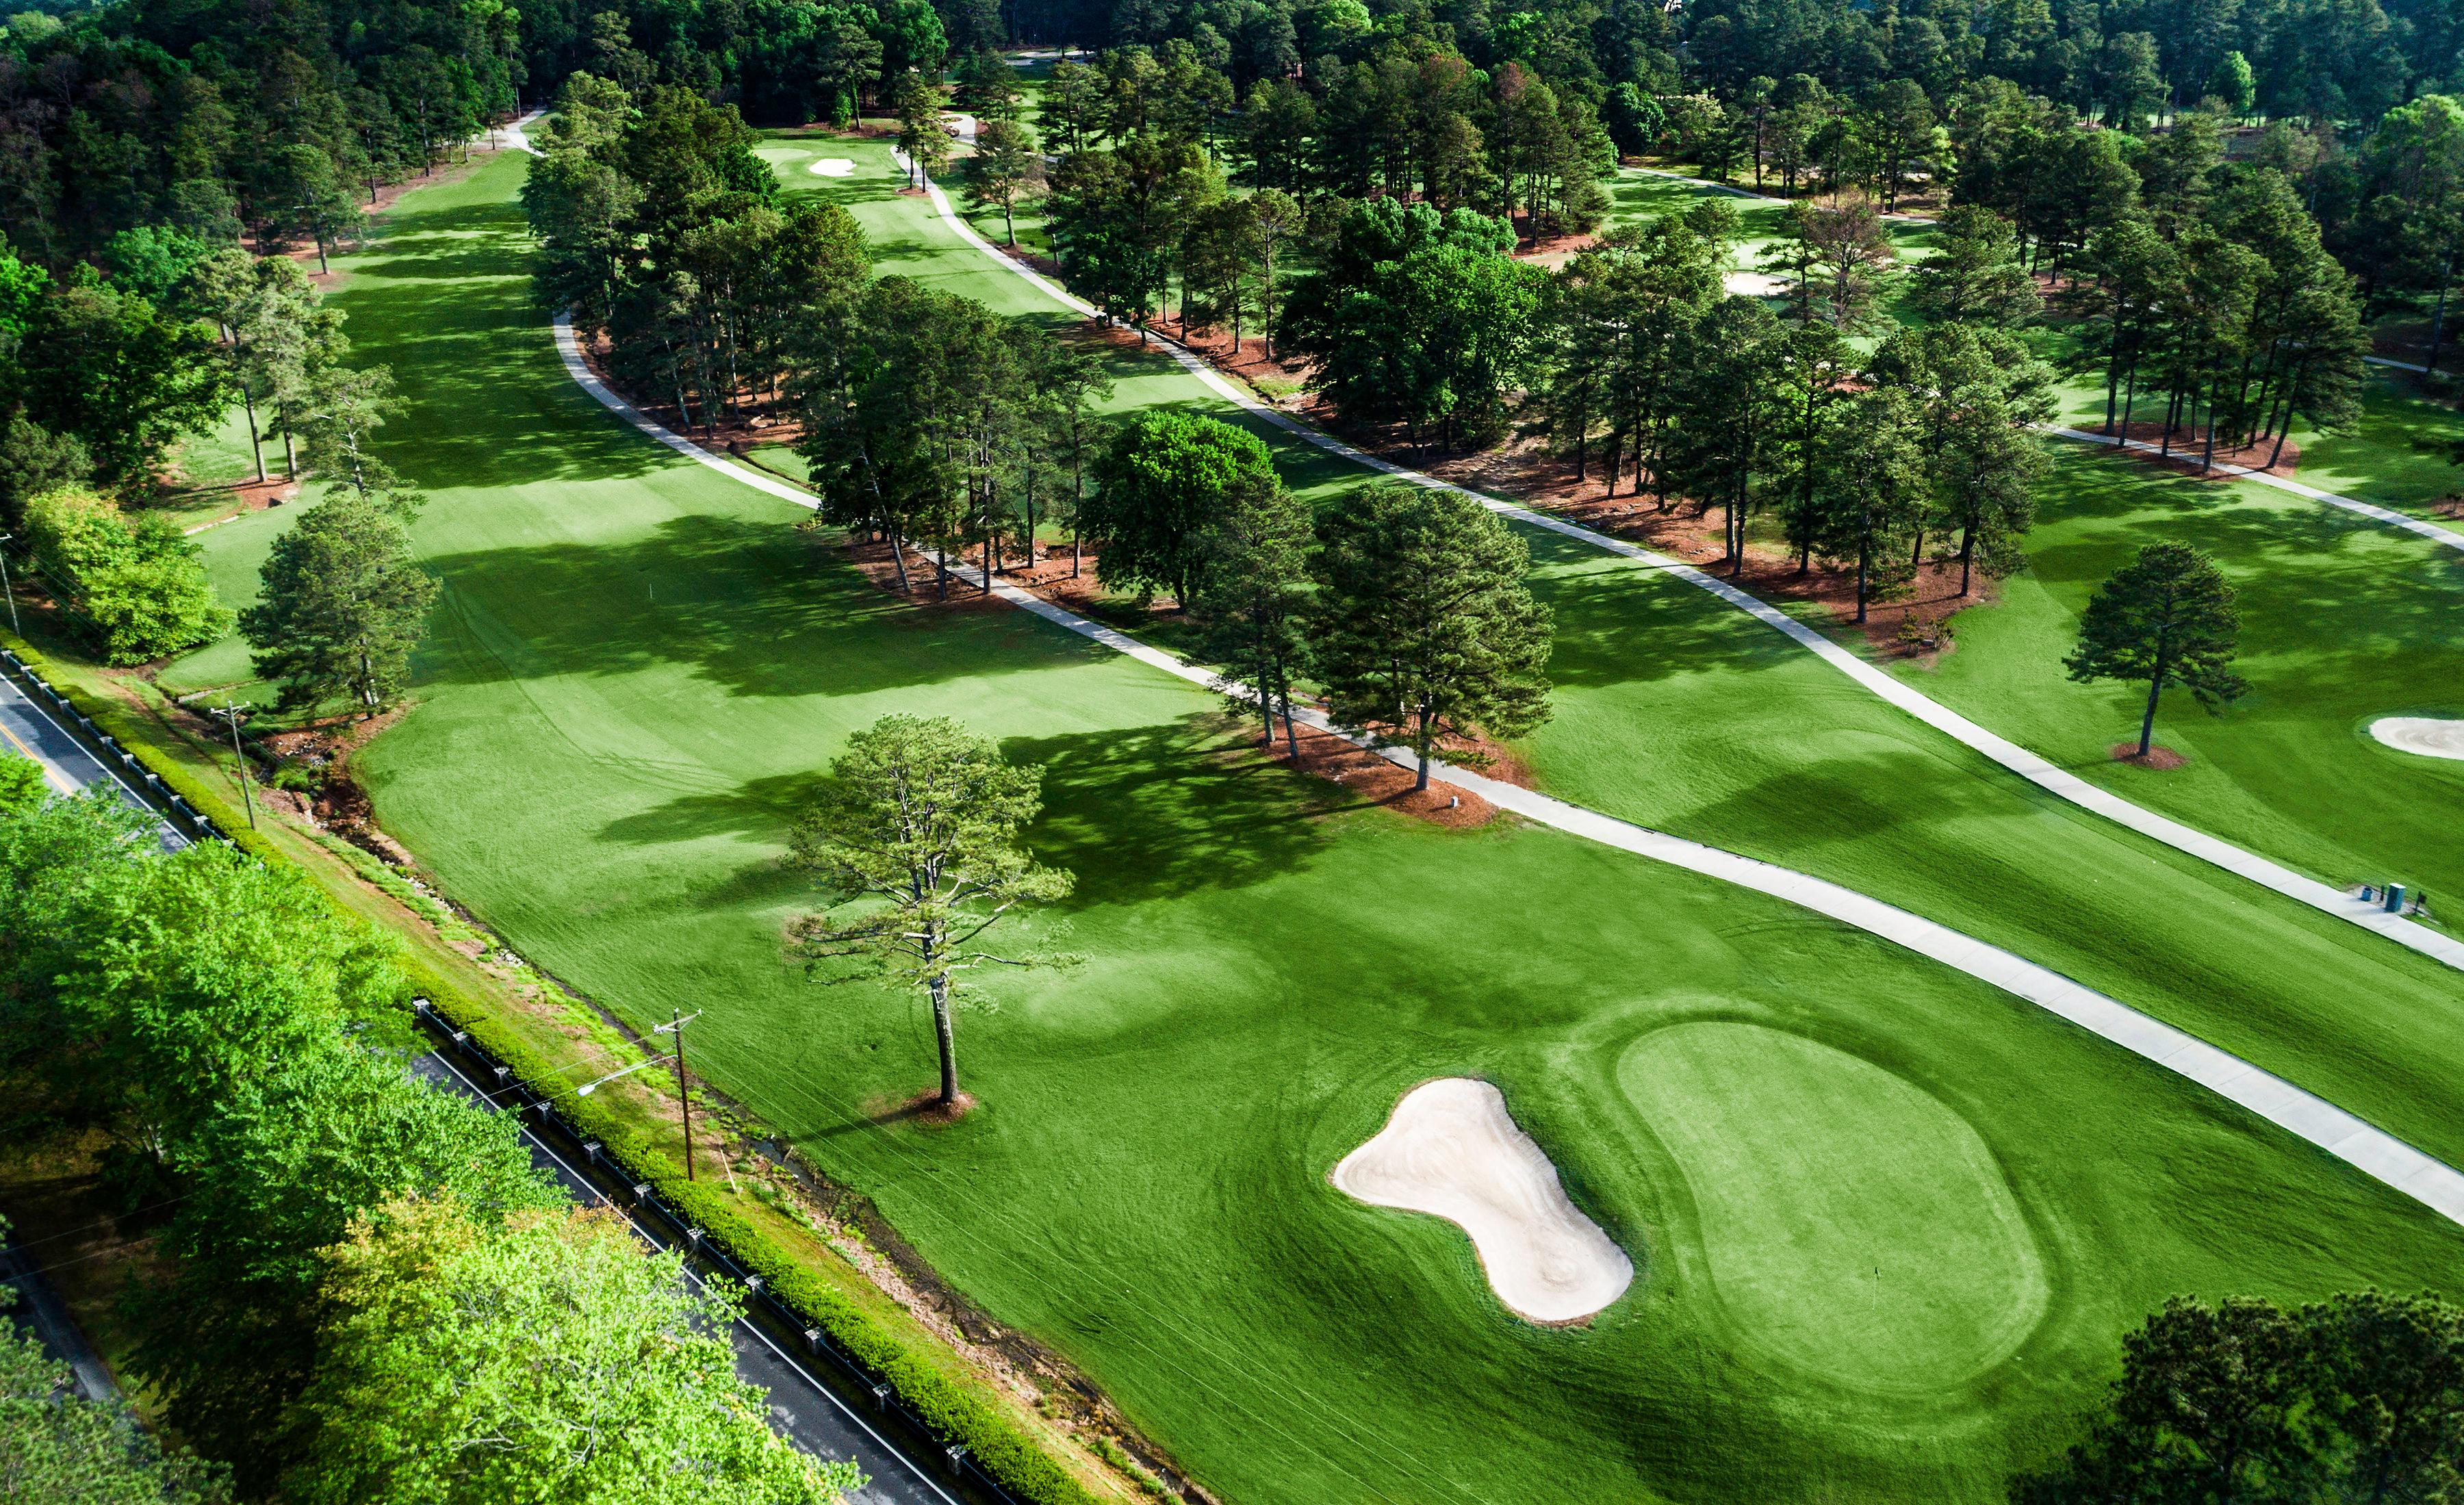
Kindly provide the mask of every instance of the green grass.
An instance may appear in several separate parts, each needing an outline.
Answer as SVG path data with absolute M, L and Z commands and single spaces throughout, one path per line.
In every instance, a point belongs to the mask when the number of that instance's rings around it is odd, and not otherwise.
M 414 534 L 445 588 L 414 709 L 359 759 L 385 821 L 523 954 L 634 1020 L 700 1007 L 702 1069 L 879 1203 L 925 1255 L 996 1314 L 1068 1353 L 1212 1487 L 1247 1501 L 1998 1498 L 2005 1470 L 2051 1454 L 2111 1370 L 2118 1335 L 2172 1292 L 2307 1298 L 2363 1283 L 2415 1289 L 2450 1273 L 2464 1239 L 2423 1209 L 2171 1077 L 1975 982 L 1787 905 L 1532 827 L 1441 834 L 1246 758 L 1218 731 L 1212 696 L 1015 612 L 903 609 L 791 524 L 799 513 L 631 435 L 564 379 L 525 285 L 515 158 L 403 201 L 341 294 L 358 349 L 392 364 L 409 410 L 384 433 L 389 458 L 430 494 Z M 2453 989 L 2420 967 L 2034 798 L 1708 598 L 1610 560 L 1543 551 L 1541 578 L 1562 619 L 1560 723 L 1529 749 L 1546 780 L 1718 839 L 1902 885 L 2081 955 L 2185 1011 L 2203 998 L 2289 1052 L 2305 1043 L 2427 1122 L 2451 1111 Z M 850 731 L 893 709 L 953 714 L 1050 770 L 1038 855 L 1079 873 L 1078 894 L 1030 929 L 1090 959 L 1073 971 L 1001 977 L 961 1025 L 960 1058 L 984 1107 L 942 1131 L 882 1117 L 929 1080 L 929 1034 L 912 999 L 809 983 L 782 959 L 781 927 L 808 900 L 777 859 L 801 793 Z M 1451 1226 L 1350 1203 L 1324 1178 L 1416 1081 L 1466 1071 L 1489 1078 L 1639 1268 L 1636 1290 L 1588 1329 L 1537 1330 L 1505 1315 Z M 882 263 L 1031 314 L 1034 295 L 889 191 L 877 144 L 851 145 L 869 175 L 833 185 L 867 222 Z M 1124 366 L 1121 404 L 1199 401 L 1187 376 L 1156 359 Z M 1344 484 L 1332 461 L 1286 448 L 1300 485 Z M 234 569 L 249 535 L 201 535 Z
M 274 542 L 299 516 L 304 501 L 261 510 L 220 523 L 197 538 L 204 551 L 209 577 L 218 597 L 236 611 L 256 603 L 259 593 L 259 573 Z M 178 696 L 200 690 L 230 690 L 240 700 L 270 701 L 273 688 L 254 680 L 246 643 L 233 634 L 173 659 L 157 673 L 156 682 L 167 692 Z
M 2024 1342 L 2047 1310 L 2051 1281 L 2034 1234 L 1993 1152 L 1966 1119 L 1903 1077 L 1805 1036 L 1731 1018 L 1667 1026 L 1639 1038 L 1619 1058 L 1616 1080 L 1625 1101 L 1655 1124 L 1693 1192 L 1712 1272 L 1738 1324 L 1797 1365 L 1885 1390 L 1916 1392 L 1963 1383 L 2004 1361 Z M 1895 1145 L 1899 1153 L 1835 1160 L 1838 1144 Z
M 2044 519 L 2030 539 L 2031 570 L 2004 585 L 2000 603 L 1960 616 L 1959 647 L 1933 671 L 1902 671 L 1925 691 L 2127 797 L 2339 884 L 2396 879 L 2464 900 L 2464 858 L 2452 834 L 2464 824 L 2464 765 L 2399 752 L 2367 736 L 2367 723 L 2388 713 L 2464 716 L 2464 555 L 2369 520 L 2250 483 L 2202 483 L 2110 456 L 2065 450 L 2043 490 Z M 2184 539 L 2215 556 L 2235 586 L 2243 623 L 2238 663 L 2251 693 L 2221 714 L 2198 709 L 2186 695 L 2168 699 L 2158 724 L 2159 740 L 2189 757 L 2189 766 L 2164 774 L 2113 764 L 2108 748 L 2134 739 L 2145 692 L 2127 686 L 2070 684 L 2061 666 L 2088 595 L 2142 544 L 2155 537 Z

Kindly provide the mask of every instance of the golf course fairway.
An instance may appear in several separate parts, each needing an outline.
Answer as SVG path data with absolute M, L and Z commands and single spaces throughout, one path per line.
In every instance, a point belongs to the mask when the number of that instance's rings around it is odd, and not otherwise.
M 1199 1478 L 1235 1502 L 1999 1499 L 2008 1472 L 2050 1457 L 2108 1378 L 2118 1337 L 2173 1293 L 2305 1299 L 2364 1285 L 2418 1290 L 2453 1270 L 2464 1230 L 2186 1082 L 1985 985 L 1784 904 L 1512 820 L 1461 833 L 1419 824 L 1253 757 L 1207 693 L 1005 607 L 912 608 L 880 593 L 781 503 L 636 435 L 566 381 L 527 285 L 517 156 L 402 200 L 338 295 L 362 356 L 391 364 L 408 407 L 382 438 L 429 500 L 413 533 L 443 591 L 410 709 L 356 760 L 385 825 L 525 956 L 635 1021 L 699 1008 L 696 1066 L 881 1210 L 957 1287 L 1077 1363 Z M 1560 613 L 1558 719 L 1527 751 L 1552 792 L 1883 894 L 2194 1029 L 2449 1158 L 2464 1157 L 2455 989 L 2432 965 L 2034 794 L 1701 593 L 1615 560 L 1538 548 L 1537 579 Z M 819 987 L 784 958 L 781 928 L 811 898 L 778 860 L 803 791 L 849 732 L 894 709 L 954 716 L 1048 772 L 1036 854 L 1079 875 L 1073 898 L 1028 927 L 1081 966 L 1000 977 L 960 1019 L 959 1058 L 982 1107 L 942 1129 L 891 1112 L 930 1080 L 930 1033 L 915 1000 L 870 987 Z M 1449 1075 L 1494 1082 L 1579 1206 L 1634 1261 L 1634 1285 L 1585 1326 L 1535 1327 L 1502 1309 L 1454 1225 L 1351 1201 L 1326 1176 L 1417 1083 Z M 1050 314 L 901 196 L 878 142 L 773 143 L 781 177 L 850 202 L 884 270 L 939 277 L 1011 313 Z M 1186 374 L 1157 360 L 1124 367 L 1117 404 L 1204 400 Z M 1287 444 L 1292 480 L 1318 492 L 1354 477 Z M 1841 1230 L 1792 1260 L 1771 1244 L 1793 1217 Z M 1859 1303 L 1848 1240 L 1881 1255 Z M 804 170 L 822 155 L 857 163 L 844 180 Z

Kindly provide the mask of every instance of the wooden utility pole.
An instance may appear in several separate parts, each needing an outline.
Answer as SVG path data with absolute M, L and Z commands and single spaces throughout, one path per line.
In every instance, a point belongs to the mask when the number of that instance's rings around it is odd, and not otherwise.
M 693 1015 L 677 1015 L 672 1009 L 671 1024 L 654 1027 L 654 1033 L 672 1033 L 675 1042 L 674 1058 L 689 1182 L 695 1179 L 694 1160 L 685 1053 L 684 1027 L 693 1019 L 698 1017 L 699 1010 Z

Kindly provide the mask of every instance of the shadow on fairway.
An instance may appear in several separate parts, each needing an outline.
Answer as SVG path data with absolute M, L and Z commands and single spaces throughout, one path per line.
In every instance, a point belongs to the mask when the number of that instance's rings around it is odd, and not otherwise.
M 1039 860 L 1077 874 L 1071 906 L 1131 904 L 1247 885 L 1291 873 L 1306 865 L 1321 842 L 1313 818 L 1366 804 L 1354 796 L 1248 752 L 1241 738 L 1225 736 L 1220 717 L 1199 715 L 1148 729 L 1006 741 L 1001 752 L 1012 762 L 1044 765 L 1045 812 L 1028 835 Z
M 1678 581 L 1660 579 L 1633 565 L 1600 562 L 1597 554 L 1574 544 L 1533 538 L 1532 594 L 1554 614 L 1553 651 L 1546 672 L 1558 687 L 1594 688 L 1660 681 L 1676 675 L 1777 668 L 1801 649 L 1778 632 Z
M 488 683 L 558 674 L 621 674 L 681 662 L 738 696 L 853 695 L 931 685 L 963 677 L 1028 672 L 1060 664 L 1111 658 L 1110 651 L 1020 613 L 930 609 L 907 603 L 874 587 L 824 543 L 782 523 L 689 513 L 666 519 L 649 535 L 605 545 L 560 543 L 434 556 L 426 562 L 449 588 L 448 611 L 458 613 L 484 652 L 434 655 L 422 665 L 431 683 Z
M 351 279 L 338 296 L 362 357 L 387 362 L 396 373 L 407 411 L 378 434 L 379 450 L 416 486 L 440 489 L 642 476 L 673 464 L 668 452 L 627 427 L 572 385 L 555 350 L 548 316 L 534 302 L 520 215 L 500 206 L 477 206 L 401 215 L 390 221 L 381 253 L 353 263 Z
M 1783 764 L 1775 753 L 1747 785 L 1670 817 L 1668 830 L 1756 856 L 1758 841 L 1770 838 L 1777 854 L 1797 845 L 1804 831 L 1820 831 L 1824 846 L 1842 849 L 1865 842 L 1921 845 L 1914 833 L 1931 825 L 1950 829 L 1962 821 L 1991 819 L 2010 812 L 2013 782 L 1991 773 L 1972 779 L 1945 779 L 1942 759 L 1915 747 L 1859 738 L 1871 752 L 1814 757 Z M 1940 791 L 1917 817 L 1898 792 L 1915 786 Z M 1911 744 L 1930 738 L 1933 734 L 1911 721 L 1903 734 Z
M 686 796 L 608 823 L 599 832 L 601 838 L 633 844 L 662 844 L 721 836 L 782 841 L 794 821 L 811 804 L 820 785 L 820 770 L 751 779 L 731 790 Z

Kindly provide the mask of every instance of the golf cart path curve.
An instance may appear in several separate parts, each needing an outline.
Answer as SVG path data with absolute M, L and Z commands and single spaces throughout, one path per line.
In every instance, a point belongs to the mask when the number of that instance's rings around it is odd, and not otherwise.
M 2022 957 L 1837 883 L 1633 823 L 1433 759 L 1432 774 L 1534 822 L 1601 844 L 1761 892 L 1865 931 L 1991 984 L 2106 1039 L 2253 1112 L 2456 1223 L 2464 1226 L 2464 1172 L 2238 1057 Z M 589 373 L 567 317 L 557 317 L 554 336 L 567 371 L 583 390 L 636 429 L 712 470 L 808 509 L 818 507 L 813 495 L 701 449 L 629 404 Z M 996 578 L 992 595 L 1117 652 L 1212 691 L 1255 695 L 1245 687 Z M 1296 707 L 1296 720 L 1343 737 L 1322 712 Z M 945 565 L 955 577 L 981 586 L 981 571 L 953 560 Z M 1402 768 L 1414 766 L 1408 750 L 1371 749 Z
M 1708 592 L 1793 639 L 1874 694 L 2066 801 L 2337 918 L 2344 920 L 2463 971 L 2464 943 L 2228 842 L 2125 800 L 1943 706 L 1775 606 L 1708 573 L 1649 549 L 1389 462 L 1342 442 L 1247 394 L 1193 353 L 1159 334 L 1158 346 L 1223 399 L 1329 452 L 1414 486 L 1463 495 L 1506 517 L 1636 560 Z M 942 188 L 927 180 L 931 201 L 945 222 L 968 243 L 1069 309 L 1093 317 L 1098 311 L 984 240 L 956 213 Z

